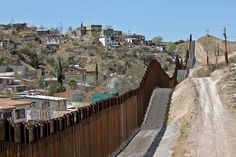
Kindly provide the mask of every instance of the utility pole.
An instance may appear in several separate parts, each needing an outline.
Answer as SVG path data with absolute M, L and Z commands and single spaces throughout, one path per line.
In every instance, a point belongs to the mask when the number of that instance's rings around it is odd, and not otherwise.
M 208 53 L 209 49 L 208 51 L 209 41 L 209 31 L 210 30 L 206 29 L 207 43 L 207 49 L 206 47 L 207 55 L 207 65 L 209 65 L 209 51 Z
M 96 62 L 95 73 L 96 71 L 96 82 L 98 85 L 98 66 Z
M 189 58 L 193 58 L 192 45 L 192 34 L 190 34 L 189 47 Z
M 225 59 L 227 65 L 229 63 L 228 58 L 227 45 L 227 40 L 226 27 L 224 27 L 224 33 L 223 33 L 225 40 L 224 39 L 225 47 Z
M 215 51 L 216 63 L 217 65 L 218 63 L 218 57 L 217 53 L 219 52 L 218 49 L 219 51 L 218 46 L 217 44 L 217 47 Z

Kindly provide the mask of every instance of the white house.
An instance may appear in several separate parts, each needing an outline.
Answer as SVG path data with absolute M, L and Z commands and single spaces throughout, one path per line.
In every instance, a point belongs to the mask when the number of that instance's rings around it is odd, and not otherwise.
M 144 44 L 145 42 L 145 36 L 141 35 L 134 34 L 132 35 L 127 36 L 125 40 L 127 41 L 125 42 L 131 43 L 137 45 Z
M 136 40 L 138 39 L 135 38 L 128 38 L 124 39 L 129 43 L 132 43 Z
M 115 47 L 119 46 L 119 42 L 113 39 L 112 37 L 106 37 L 108 36 L 99 38 L 100 43 L 101 42 L 104 47 Z
M 27 112 L 30 108 L 31 104 L 31 102 L 19 101 L 13 100 L 9 98 L 0 98 L 0 119 L 8 119 L 14 123 L 23 122 L 24 122 L 28 121 L 27 116 Z
M 29 120 L 48 120 L 56 117 L 54 117 L 57 113 L 57 111 L 66 111 L 67 109 L 67 99 L 65 98 L 49 96 L 39 95 L 26 95 L 19 99 L 25 101 L 30 102 L 32 103 L 31 108 L 27 114 L 29 114 L 28 115 Z
M 105 48 L 106 47 L 112 46 L 113 42 L 110 37 L 102 37 L 100 38 L 99 39 L 99 40 Z

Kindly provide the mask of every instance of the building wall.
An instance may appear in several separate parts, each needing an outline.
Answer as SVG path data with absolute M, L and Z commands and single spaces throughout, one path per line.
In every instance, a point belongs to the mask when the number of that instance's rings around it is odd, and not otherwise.
M 107 41 L 105 37 L 101 38 L 99 38 L 99 40 L 102 44 L 103 46 L 107 46 Z
M 19 99 L 21 100 L 34 103 L 32 105 L 32 106 L 27 113 L 28 120 L 47 120 L 52 118 L 53 116 L 54 111 L 65 111 L 67 108 L 66 104 L 67 105 L 65 100 L 54 100 L 56 101 L 50 100 L 35 99 L 29 98 L 22 98 L 24 99 Z

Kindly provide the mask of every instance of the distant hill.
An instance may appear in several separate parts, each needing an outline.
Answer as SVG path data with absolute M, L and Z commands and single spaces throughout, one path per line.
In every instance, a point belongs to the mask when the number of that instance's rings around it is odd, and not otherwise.
M 208 51 L 214 53 L 217 48 L 217 44 L 219 44 L 220 52 L 224 52 L 224 48 L 225 48 L 224 44 L 224 40 L 211 35 L 208 36 L 210 37 L 206 36 L 201 37 L 196 41 L 202 45 L 205 51 L 208 49 Z M 231 52 L 236 51 L 236 42 L 234 41 L 228 41 L 228 51 Z

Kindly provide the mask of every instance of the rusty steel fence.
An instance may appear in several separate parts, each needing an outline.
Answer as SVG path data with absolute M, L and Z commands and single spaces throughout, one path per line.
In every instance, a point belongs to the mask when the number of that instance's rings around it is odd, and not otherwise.
M 101 101 L 98 102 L 87 107 L 80 108 L 76 111 L 70 113 L 58 118 L 49 120 L 35 125 L 28 125 L 23 123 L 13 124 L 6 120 L 0 121 L 0 157 L 69 157 L 105 157 L 110 155 L 115 151 L 119 149 L 122 143 L 123 143 L 141 126 L 149 101 L 151 95 L 155 87 L 172 88 L 177 84 L 176 78 L 177 76 L 177 71 L 180 66 L 178 57 L 174 74 L 171 78 L 164 71 L 159 63 L 155 60 L 151 61 L 147 69 L 139 87 L 122 95 Z

